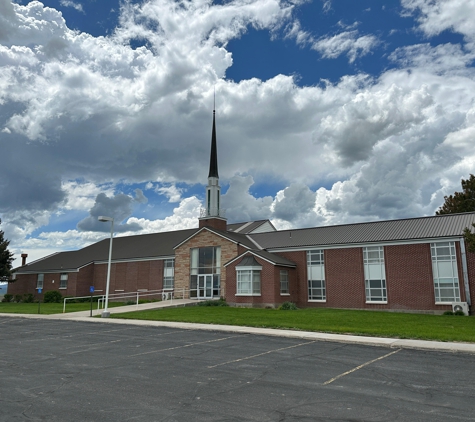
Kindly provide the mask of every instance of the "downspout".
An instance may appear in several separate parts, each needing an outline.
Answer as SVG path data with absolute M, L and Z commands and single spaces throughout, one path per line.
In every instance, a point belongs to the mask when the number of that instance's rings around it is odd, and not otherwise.
M 462 268 L 464 281 L 465 291 L 466 300 L 469 306 L 470 308 L 471 306 L 471 300 L 469 282 L 468 277 L 468 273 L 467 262 L 465 244 L 463 236 L 460 240 L 461 257 L 462 261 Z

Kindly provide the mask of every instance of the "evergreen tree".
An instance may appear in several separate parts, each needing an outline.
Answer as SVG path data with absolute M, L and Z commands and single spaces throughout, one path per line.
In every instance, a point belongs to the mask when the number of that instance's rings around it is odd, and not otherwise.
M 4 238 L 4 232 L 0 229 L 0 281 L 8 281 L 11 275 L 11 271 L 13 259 L 14 254 L 7 250 L 10 242 Z M 1 225 L 1 218 L 0 223 Z
M 462 179 L 461 182 L 462 188 L 462 192 L 455 192 L 454 195 L 446 196 L 444 197 L 445 203 L 436 211 L 436 215 L 440 215 L 447 214 L 469 212 L 475 211 L 475 177 L 472 173 L 469 179 L 466 180 Z
M 443 205 L 436 211 L 436 215 L 450 214 L 455 213 L 471 212 L 475 211 L 475 176 L 472 173 L 467 180 L 462 179 L 461 182 L 462 188 L 462 192 L 456 192 L 452 195 L 444 197 L 445 201 Z M 464 236 L 468 251 L 475 253 L 475 224 L 472 224 L 474 233 L 468 228 L 465 228 L 464 232 Z

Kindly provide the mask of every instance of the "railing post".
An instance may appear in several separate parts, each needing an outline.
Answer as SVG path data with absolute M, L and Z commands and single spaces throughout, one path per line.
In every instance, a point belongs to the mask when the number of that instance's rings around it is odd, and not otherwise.
M 139 293 L 137 290 L 136 299 L 136 304 L 138 307 L 139 301 Z
M 63 305 L 63 313 L 65 313 L 65 309 L 66 303 L 67 298 L 64 298 Z

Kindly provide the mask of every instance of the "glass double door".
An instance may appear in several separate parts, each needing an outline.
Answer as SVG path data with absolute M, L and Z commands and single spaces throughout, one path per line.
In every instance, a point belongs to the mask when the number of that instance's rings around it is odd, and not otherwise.
M 202 275 L 198 275 L 197 291 L 197 295 L 198 299 L 209 299 L 213 298 L 213 275 L 211 274 L 204 274 Z

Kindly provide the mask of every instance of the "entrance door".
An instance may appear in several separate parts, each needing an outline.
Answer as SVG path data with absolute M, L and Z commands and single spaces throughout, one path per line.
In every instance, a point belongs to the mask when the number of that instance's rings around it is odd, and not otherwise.
M 213 296 L 213 276 L 209 274 L 205 274 L 207 275 L 198 275 L 198 290 L 197 295 L 198 299 L 211 299 Z

